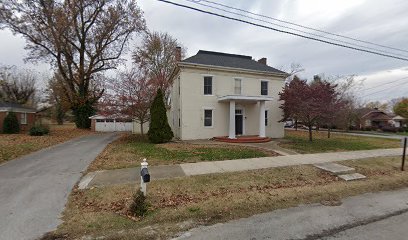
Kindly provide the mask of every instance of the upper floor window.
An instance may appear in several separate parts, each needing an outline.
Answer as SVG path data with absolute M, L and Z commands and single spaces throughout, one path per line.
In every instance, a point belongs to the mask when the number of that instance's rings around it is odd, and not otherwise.
M 234 80 L 234 93 L 240 95 L 242 94 L 242 80 L 237 78 L 235 79 Z
M 21 113 L 20 119 L 20 123 L 23 124 L 27 124 L 27 113 Z
M 268 81 L 261 81 L 261 95 L 268 95 Z
M 212 81 L 213 83 L 212 78 L 211 76 L 205 76 L 204 79 L 204 95 L 212 95 L 213 93 L 212 84 L 213 86 Z

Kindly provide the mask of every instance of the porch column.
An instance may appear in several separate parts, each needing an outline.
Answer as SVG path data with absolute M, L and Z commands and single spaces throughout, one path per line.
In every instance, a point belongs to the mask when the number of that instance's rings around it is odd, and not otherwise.
M 259 137 L 263 137 L 267 136 L 265 134 L 265 101 L 260 101 L 259 116 Z
M 229 104 L 230 104 L 229 121 L 229 139 L 234 139 L 236 138 L 235 131 L 235 101 L 230 101 Z

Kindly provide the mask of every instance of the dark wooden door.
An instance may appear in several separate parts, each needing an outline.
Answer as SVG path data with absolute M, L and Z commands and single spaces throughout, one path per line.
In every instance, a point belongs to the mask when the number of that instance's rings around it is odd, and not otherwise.
M 236 115 L 235 118 L 235 134 L 238 135 L 242 135 L 243 133 L 243 115 Z

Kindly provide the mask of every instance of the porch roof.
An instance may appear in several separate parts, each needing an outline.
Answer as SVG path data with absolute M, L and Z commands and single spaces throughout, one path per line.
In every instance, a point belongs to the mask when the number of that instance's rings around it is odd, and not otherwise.
M 266 101 L 270 101 L 275 100 L 271 97 L 265 96 L 252 96 L 234 95 L 228 95 L 224 96 L 218 97 L 218 101 L 221 102 L 238 101 L 251 102 Z

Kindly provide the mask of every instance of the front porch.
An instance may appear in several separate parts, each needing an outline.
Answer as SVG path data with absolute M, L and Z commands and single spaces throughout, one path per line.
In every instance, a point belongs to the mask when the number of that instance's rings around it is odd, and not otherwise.
M 274 99 L 272 97 L 264 96 L 253 96 L 231 95 L 220 97 L 218 99 L 219 102 L 227 102 L 229 105 L 228 137 L 216 137 L 215 139 L 220 141 L 231 142 L 266 142 L 271 140 L 266 137 L 266 123 L 267 121 L 265 103 L 267 101 L 271 101 Z M 246 126 L 245 120 L 247 117 L 243 108 L 237 106 L 237 104 L 250 104 L 252 105 L 259 104 L 258 113 L 254 113 L 259 116 L 257 121 L 259 125 L 258 134 L 257 136 L 245 136 L 245 124 Z M 250 122 L 246 124 L 255 124 L 257 123 Z M 253 132 L 249 134 L 255 134 Z

